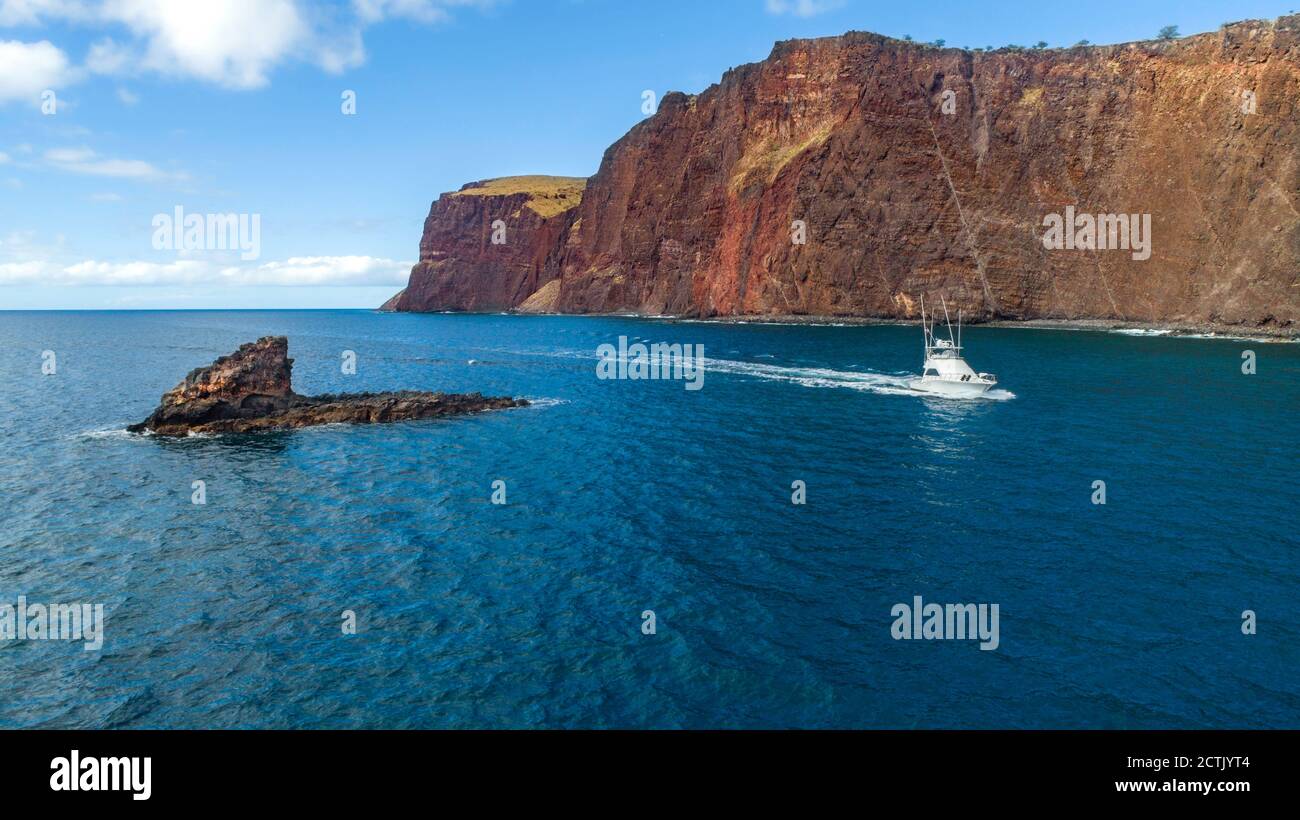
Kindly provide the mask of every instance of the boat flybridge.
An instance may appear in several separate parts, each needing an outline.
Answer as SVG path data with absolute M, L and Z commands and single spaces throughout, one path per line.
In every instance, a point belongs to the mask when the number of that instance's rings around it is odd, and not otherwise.
M 925 356 L 922 376 L 912 384 L 913 389 L 936 394 L 958 397 L 972 397 L 982 394 L 998 383 L 995 374 L 974 371 L 963 358 L 960 339 L 961 321 L 960 311 L 955 335 L 948 314 L 946 302 L 942 300 L 949 339 L 937 339 L 934 332 L 935 319 L 933 315 L 927 323 L 923 296 L 921 302 L 922 327 L 924 336 Z

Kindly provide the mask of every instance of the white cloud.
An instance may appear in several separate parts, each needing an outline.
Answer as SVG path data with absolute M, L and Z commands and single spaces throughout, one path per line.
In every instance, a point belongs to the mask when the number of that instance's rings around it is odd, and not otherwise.
M 99 193 L 93 194 L 88 198 L 92 201 L 97 202 L 120 202 L 123 198 L 118 194 L 109 192 L 107 193 Z
M 102 8 L 103 15 L 111 21 L 123 24 L 143 42 L 143 52 L 137 60 L 141 68 L 167 74 L 182 74 L 233 88 L 254 88 L 266 85 L 269 70 L 307 44 L 310 31 L 296 4 L 288 0 L 226 0 L 222 2 L 179 3 L 168 0 L 109 0 Z
M 65 148 L 47 150 L 42 157 L 52 167 L 67 172 L 86 175 L 158 181 L 169 179 L 177 180 L 186 178 L 184 174 L 166 172 L 143 160 L 121 159 L 102 157 L 89 148 Z
M 44 281 L 54 284 L 137 285 L 190 284 L 201 281 L 205 272 L 204 263 L 191 260 L 179 260 L 167 263 L 138 262 L 118 263 L 98 262 L 89 260 L 49 271 Z M 2 272 L 0 281 L 4 281 Z
M 34 105 L 40 105 L 42 92 L 48 89 L 58 89 L 76 80 L 76 73 L 64 52 L 46 40 L 30 43 L 12 41 L 0 41 L 0 104 L 18 100 L 28 100 Z
M 116 95 L 122 103 L 128 106 L 133 106 L 139 103 L 140 97 L 136 94 L 125 88 L 120 87 L 116 89 Z
M 308 62 L 334 74 L 362 64 L 366 57 L 361 31 L 367 26 L 394 18 L 429 24 L 447 21 L 455 8 L 490 8 L 498 0 L 353 0 L 349 16 L 345 10 L 327 6 L 313 6 L 301 0 L 98 0 L 0 0 L 0 26 L 34 26 L 55 20 L 93 27 L 117 29 L 94 43 L 86 53 L 85 68 L 96 74 L 127 75 L 149 72 L 196 79 L 239 90 L 266 86 L 273 69 L 290 62 Z
M 48 269 L 47 265 L 41 262 L 29 261 L 30 262 L 0 263 L 0 284 L 36 284 L 40 283 Z
M 269 262 L 253 267 L 226 268 L 220 273 L 225 281 L 245 285 L 320 286 L 341 285 L 401 285 L 407 282 L 412 262 L 403 262 L 366 256 L 338 256 L 334 257 L 294 257 L 282 262 Z
M 334 257 L 295 257 L 282 261 L 251 265 L 223 266 L 200 260 L 184 259 L 167 262 L 134 261 L 130 262 L 111 262 L 87 260 L 67 265 L 58 265 L 44 261 L 23 261 L 0 263 L 0 285 L 56 284 L 61 285 L 155 286 L 176 285 L 283 286 L 311 286 L 404 285 L 413 262 L 365 256 L 338 256 Z
M 10 162 L 11 160 L 10 156 L 6 153 L 0 151 L 0 164 L 5 164 Z
M 770 14 L 779 15 L 790 14 L 797 17 L 808 18 L 836 9 L 844 5 L 843 0 L 766 0 L 766 9 Z
M 31 26 L 39 25 L 43 19 L 53 18 L 70 19 L 85 19 L 91 16 L 90 8 L 80 0 L 0 0 L 0 27 Z

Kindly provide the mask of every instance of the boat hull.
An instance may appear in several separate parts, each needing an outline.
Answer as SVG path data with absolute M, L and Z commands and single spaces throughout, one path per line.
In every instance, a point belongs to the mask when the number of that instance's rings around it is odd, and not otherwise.
M 966 398 L 980 396 L 996 384 L 991 383 L 972 381 L 962 381 L 942 379 L 928 379 L 924 377 L 912 383 L 911 388 L 921 392 L 944 396 Z

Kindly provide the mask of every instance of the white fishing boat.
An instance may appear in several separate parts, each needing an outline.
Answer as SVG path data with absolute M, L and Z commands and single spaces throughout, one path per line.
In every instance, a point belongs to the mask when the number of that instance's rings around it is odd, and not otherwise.
M 974 371 L 963 358 L 961 342 L 961 316 L 960 312 L 955 335 L 948 313 L 945 300 L 943 306 L 949 339 L 936 338 L 934 331 L 935 316 L 927 320 L 922 296 L 921 308 L 925 353 L 922 376 L 911 384 L 912 388 L 919 391 L 954 397 L 974 397 L 982 394 L 998 383 L 995 374 Z

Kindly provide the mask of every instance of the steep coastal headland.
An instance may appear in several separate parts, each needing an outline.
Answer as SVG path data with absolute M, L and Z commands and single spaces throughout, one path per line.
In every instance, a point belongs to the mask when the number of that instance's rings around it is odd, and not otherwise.
M 455 415 L 527 405 L 527 400 L 504 397 L 490 398 L 475 394 L 452 394 L 411 391 L 303 396 L 293 392 L 291 381 L 292 360 L 287 355 L 287 337 L 267 337 L 240 346 L 233 354 L 219 358 L 212 365 L 194 370 L 174 388 L 163 395 L 159 406 L 145 421 L 128 427 L 129 432 L 174 436 L 204 433 L 238 433 L 290 429 L 331 423 L 380 423 Z
M 700 95 L 666 94 L 655 112 L 608 149 L 592 178 L 518 177 L 472 183 L 433 202 L 408 286 L 383 307 L 401 311 L 620 312 L 705 318 L 799 316 L 905 319 L 917 317 L 919 295 L 941 293 L 972 320 L 1103 320 L 1287 335 L 1300 332 L 1300 15 L 1247 22 L 1178 40 L 1058 49 L 971 51 L 918 44 L 867 33 L 778 43 L 765 61 L 732 69 Z

